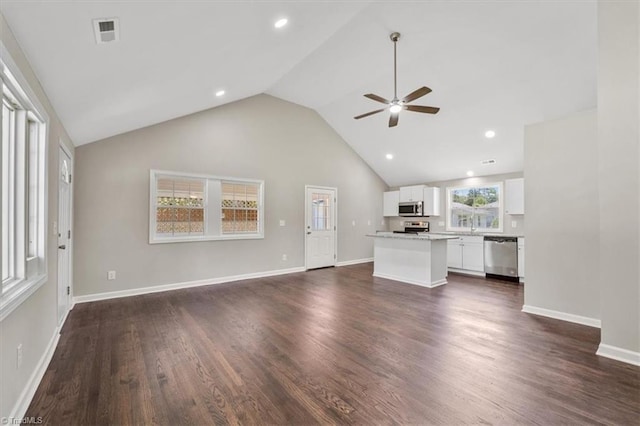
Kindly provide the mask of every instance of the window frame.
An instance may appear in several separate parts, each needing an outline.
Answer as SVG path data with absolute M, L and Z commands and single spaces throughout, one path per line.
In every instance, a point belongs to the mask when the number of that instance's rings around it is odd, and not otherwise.
M 446 231 L 461 232 L 468 232 L 470 231 L 480 233 L 500 233 L 504 232 L 504 183 L 500 181 L 498 182 L 491 182 L 457 186 L 453 187 L 446 187 Z M 452 194 L 455 190 L 484 188 L 498 186 L 499 196 L 498 200 L 499 204 L 499 211 L 498 215 L 499 219 L 499 228 L 483 228 L 463 227 L 453 227 L 451 221 L 452 199 Z
M 49 145 L 48 141 L 50 122 L 49 116 L 11 56 L 2 41 L 0 41 L 0 97 L 9 99 L 14 105 L 16 115 L 15 122 L 24 128 L 16 127 L 15 152 L 10 160 L 11 192 L 10 210 L 13 215 L 10 234 L 14 247 L 11 253 L 13 257 L 13 276 L 0 282 L 0 321 L 4 320 L 15 309 L 27 299 L 48 280 L 47 244 L 48 240 L 47 228 L 48 218 L 48 157 Z M 37 126 L 37 180 L 35 200 L 36 204 L 36 251 L 34 256 L 29 256 L 29 209 L 28 202 L 31 197 L 29 185 L 29 154 L 30 134 L 29 121 L 34 121 Z
M 158 244 L 205 241 L 242 240 L 257 239 L 264 239 L 264 180 L 224 176 L 151 169 L 149 183 L 149 244 Z M 193 179 L 205 179 L 204 198 L 204 235 L 182 236 L 167 236 L 159 237 L 156 231 L 157 222 L 156 220 L 157 180 L 162 177 Z M 209 196 L 209 181 L 217 181 L 221 183 L 259 184 L 258 197 L 258 232 L 222 233 L 222 205 L 218 201 Z M 208 218 L 216 208 L 220 219 L 219 234 L 212 234 L 213 230 L 208 224 Z

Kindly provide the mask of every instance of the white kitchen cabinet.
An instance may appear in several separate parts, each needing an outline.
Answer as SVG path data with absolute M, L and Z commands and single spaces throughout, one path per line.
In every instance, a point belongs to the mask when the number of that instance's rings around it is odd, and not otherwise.
M 516 215 L 522 215 L 525 213 L 524 198 L 524 178 L 518 178 L 516 179 L 511 179 L 505 180 L 505 214 Z
M 383 192 L 383 217 L 395 217 L 399 216 L 398 207 L 399 202 L 400 198 L 400 192 L 398 191 Z
M 481 236 L 462 236 L 456 240 L 449 240 L 447 250 L 447 265 L 449 268 L 458 269 L 462 271 L 471 271 L 475 273 L 484 273 L 484 238 Z
M 524 280 L 525 274 L 525 238 L 518 238 L 518 250 L 517 254 L 518 270 L 518 274 L 521 281 Z
M 400 187 L 399 192 L 400 192 L 399 197 L 400 198 L 399 202 L 415 202 L 424 200 L 424 191 L 425 185 L 414 185 L 412 186 Z
M 451 268 L 462 269 L 462 246 L 459 240 L 447 240 L 447 267 Z
M 423 192 L 424 206 L 424 215 L 429 216 L 440 216 L 440 187 L 425 187 Z

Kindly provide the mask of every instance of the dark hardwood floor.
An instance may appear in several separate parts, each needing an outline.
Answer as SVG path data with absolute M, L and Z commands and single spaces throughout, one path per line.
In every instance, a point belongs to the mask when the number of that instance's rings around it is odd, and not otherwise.
M 207 424 L 479 424 L 605 424 L 638 425 L 640 420 L 640 368 L 596 356 L 600 330 L 522 313 L 523 287 L 515 284 L 449 274 L 449 284 L 431 289 L 371 277 L 371 263 L 127 298 L 76 305 L 65 324 L 57 350 L 26 415 L 43 418 L 45 424 L 78 425 Z

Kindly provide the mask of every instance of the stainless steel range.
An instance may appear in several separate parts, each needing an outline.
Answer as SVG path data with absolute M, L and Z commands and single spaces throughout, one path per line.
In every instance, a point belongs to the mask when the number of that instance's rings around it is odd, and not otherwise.
M 429 232 L 429 222 L 424 221 L 405 221 L 404 224 L 405 228 L 401 231 L 392 231 L 395 233 L 401 233 L 414 234 L 425 233 Z

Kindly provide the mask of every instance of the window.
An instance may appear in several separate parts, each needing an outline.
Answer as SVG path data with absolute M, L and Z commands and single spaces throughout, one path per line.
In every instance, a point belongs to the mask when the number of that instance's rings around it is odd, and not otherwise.
M 495 183 L 475 186 L 447 188 L 447 230 L 456 231 L 493 231 L 502 232 L 503 228 L 502 222 L 503 212 L 502 195 L 503 191 L 503 187 L 502 183 Z
M 263 226 L 263 193 L 264 181 L 258 180 L 220 177 L 214 176 L 151 170 L 150 183 L 151 202 L 150 207 L 150 230 L 149 243 L 156 243 L 232 239 L 256 239 L 264 237 Z
M 0 290 L 0 320 L 4 318 L 42 284 L 46 281 L 45 241 L 46 207 L 45 209 L 46 189 L 46 130 L 47 116 L 28 86 L 18 82 L 21 76 L 16 77 L 17 69 L 7 56 L 0 60 L 0 73 L 2 102 L 1 119 L 2 159 L 1 163 L 2 185 L 1 190 L 2 208 L 1 212 L 2 234 L 2 278 Z

